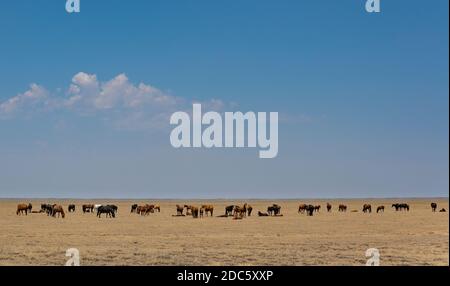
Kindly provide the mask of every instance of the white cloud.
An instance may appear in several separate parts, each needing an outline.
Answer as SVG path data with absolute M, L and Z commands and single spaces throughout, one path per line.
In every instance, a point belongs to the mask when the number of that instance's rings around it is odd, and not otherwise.
M 0 104 L 0 118 L 11 117 L 18 115 L 22 112 L 48 112 L 57 110 L 70 112 L 81 115 L 101 116 L 103 121 L 111 122 L 114 128 L 133 130 L 163 128 L 168 125 L 170 114 L 180 110 L 191 110 L 192 106 L 189 101 L 183 98 L 174 96 L 146 83 L 133 84 L 125 74 L 120 74 L 108 81 L 100 82 L 95 74 L 79 72 L 72 79 L 64 95 L 59 89 L 53 93 L 49 93 L 46 89 L 36 84 L 32 84 L 29 90 L 24 93 L 13 97 Z M 205 110 L 223 111 L 226 104 L 219 99 L 213 99 L 202 102 Z
M 0 115 L 10 115 L 16 111 L 21 108 L 27 107 L 31 107 L 35 106 L 39 104 L 47 104 L 48 93 L 46 89 L 36 84 L 31 84 L 30 89 L 25 92 L 10 98 L 4 102 L 0 104 Z

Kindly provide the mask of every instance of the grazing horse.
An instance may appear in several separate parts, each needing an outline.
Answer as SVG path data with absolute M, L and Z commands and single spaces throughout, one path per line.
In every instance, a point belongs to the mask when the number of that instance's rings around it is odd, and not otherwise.
M 305 204 L 300 204 L 298 209 L 298 213 L 304 213 L 306 211 L 307 207 L 307 205 Z
M 115 218 L 115 209 L 108 205 L 106 206 L 99 206 L 97 209 L 97 217 L 100 218 L 101 218 L 101 214 L 106 214 L 106 217 Z
M 436 212 L 437 206 L 437 204 L 435 203 L 431 203 L 432 212 Z
M 70 213 L 71 212 L 75 212 L 76 206 L 74 204 L 70 204 L 68 207 L 68 212 Z
M 367 212 L 371 213 L 371 209 L 372 211 L 371 206 L 370 204 L 364 204 L 363 206 L 363 210 L 361 210 L 365 213 Z
M 183 215 L 184 207 L 177 204 L 176 207 L 177 211 L 177 215 L 181 216 Z
M 232 216 L 235 206 L 234 205 L 230 205 L 230 206 L 225 207 L 225 215 L 228 216 Z
M 159 205 L 155 205 L 154 208 L 154 210 L 158 212 L 159 214 L 160 212 L 160 206 Z
M 94 205 L 92 204 L 86 204 L 82 206 L 83 213 L 90 212 L 88 213 L 93 213 L 94 207 Z
M 377 213 L 382 212 L 384 212 L 385 207 L 383 206 L 378 206 L 377 209 Z
M 347 210 L 347 206 L 342 204 L 340 204 L 338 210 L 340 212 L 346 212 Z
M 332 206 L 331 204 L 327 203 L 327 212 L 331 212 Z
M 138 204 L 134 204 L 131 206 L 131 210 L 130 213 L 136 213 L 136 210 L 138 206 Z
M 391 205 L 393 206 L 391 207 L 394 207 L 396 211 L 402 211 L 404 210 L 409 211 L 409 205 L 405 203 L 396 203 Z
M 60 205 L 55 205 L 57 204 L 53 205 L 52 210 L 52 216 L 55 217 L 56 217 L 56 214 L 58 214 L 58 218 L 59 218 L 61 214 L 61 216 L 64 220 L 65 216 L 65 213 L 63 207 Z
M 31 214 L 32 208 L 32 204 L 30 203 L 28 204 L 19 204 L 17 207 L 16 215 L 23 215 L 24 212 L 26 214 L 24 215 L 28 215 L 29 211 Z
M 206 216 L 208 216 L 208 212 L 212 218 L 213 215 L 214 207 L 213 205 L 202 205 L 200 210 L 202 214 L 204 212 Z

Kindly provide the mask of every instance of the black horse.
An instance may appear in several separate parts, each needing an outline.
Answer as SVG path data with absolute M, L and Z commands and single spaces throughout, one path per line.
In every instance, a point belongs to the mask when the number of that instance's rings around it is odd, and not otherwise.
M 101 218 L 101 214 L 106 214 L 106 217 L 115 218 L 115 210 L 112 206 L 106 205 L 108 206 L 102 206 L 98 207 L 97 212 L 97 217 Z
M 229 205 L 231 206 L 227 206 L 225 209 L 225 215 L 228 216 L 232 216 L 233 211 L 235 207 L 234 205 Z
M 267 209 L 267 213 L 270 215 L 274 215 L 275 216 L 280 215 L 281 211 L 281 206 L 277 205 L 278 204 L 273 204 L 273 205 L 268 207 Z
M 436 212 L 437 206 L 437 204 L 435 203 L 431 203 L 432 212 Z
M 74 204 L 70 204 L 68 207 L 68 212 L 75 212 L 76 206 Z

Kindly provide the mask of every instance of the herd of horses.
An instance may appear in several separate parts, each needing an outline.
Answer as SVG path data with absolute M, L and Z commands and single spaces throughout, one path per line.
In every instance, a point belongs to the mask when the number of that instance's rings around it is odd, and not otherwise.
M 32 211 L 33 207 L 31 203 L 26 204 L 18 204 L 16 214 L 19 215 L 27 215 L 30 213 L 44 213 L 48 216 L 65 218 L 66 214 L 63 207 L 57 204 L 41 204 L 41 209 L 38 211 Z M 201 205 L 200 207 L 184 204 L 186 205 L 176 205 L 176 216 L 191 216 L 194 218 L 201 218 L 205 216 L 213 217 L 214 209 L 214 205 Z M 95 213 L 99 219 L 103 213 L 106 217 L 115 218 L 118 212 L 118 206 L 109 204 L 105 205 L 99 204 L 86 204 L 82 205 L 82 213 Z M 242 219 L 251 216 L 253 209 L 251 205 L 246 203 L 243 205 L 230 205 L 225 207 L 225 213 L 218 217 L 232 217 L 235 219 Z M 156 212 L 161 212 L 160 206 L 155 204 L 147 204 L 143 205 L 133 204 L 131 207 L 131 212 L 142 216 L 146 216 Z M 298 213 L 310 216 L 320 212 L 321 205 L 300 204 L 298 208 Z M 266 212 L 258 211 L 258 216 L 262 217 L 273 216 L 284 216 L 281 212 L 281 206 L 277 204 L 268 205 Z M 410 206 L 405 203 L 394 203 L 391 207 L 397 211 L 404 211 L 409 212 Z M 362 213 L 372 213 L 372 206 L 369 204 L 364 204 L 362 208 Z M 338 204 L 338 212 L 347 212 L 347 206 L 343 204 Z M 76 212 L 76 207 L 73 203 L 68 206 L 68 213 Z M 376 207 L 376 213 L 382 213 L 385 209 L 384 204 Z M 437 212 L 437 203 L 432 202 L 431 205 L 432 212 Z M 332 212 L 333 206 L 328 202 L 326 208 L 327 212 Z M 447 212 L 443 207 L 439 212 Z M 353 213 L 359 210 L 352 210 Z

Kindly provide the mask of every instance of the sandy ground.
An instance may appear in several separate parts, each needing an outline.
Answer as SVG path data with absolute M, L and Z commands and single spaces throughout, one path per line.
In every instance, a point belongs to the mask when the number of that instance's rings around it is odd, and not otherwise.
M 76 247 L 80 251 L 81 265 L 366 265 L 365 251 L 369 248 L 380 249 L 380 265 L 449 265 L 449 213 L 431 213 L 430 201 L 438 202 L 438 209 L 445 208 L 448 212 L 448 199 L 391 199 L 386 200 L 329 200 L 333 205 L 333 212 L 327 213 L 324 209 L 327 201 L 320 200 L 248 201 L 254 208 L 254 215 L 241 221 L 230 218 L 208 217 L 199 220 L 188 217 L 172 217 L 175 212 L 175 205 L 187 203 L 197 206 L 206 202 L 200 201 L 89 201 L 91 203 L 113 203 L 119 206 L 118 217 L 114 219 L 98 218 L 93 214 L 82 214 L 80 205 L 88 201 L 20 200 L 20 202 L 32 202 L 35 209 L 39 209 L 42 202 L 61 203 L 67 211 L 68 203 L 76 203 L 77 211 L 67 215 L 65 219 L 48 218 L 45 214 L 32 214 L 28 216 L 16 216 L 15 211 L 19 200 L 0 200 L 0 265 L 64 265 L 67 259 L 64 254 L 68 248 Z M 131 203 L 159 203 L 162 211 L 146 217 L 130 214 Z M 311 217 L 296 213 L 299 203 L 322 204 L 321 212 Z M 259 217 L 255 214 L 259 210 L 264 211 L 273 202 L 282 206 L 283 217 Z M 386 205 L 386 212 L 381 214 L 363 214 L 360 209 L 364 203 L 371 203 L 373 207 L 380 205 Z M 215 216 L 223 214 L 225 205 L 244 203 L 241 201 L 208 201 L 215 206 Z M 394 202 L 408 202 L 411 206 L 411 212 L 396 212 L 389 206 Z M 336 209 L 339 203 L 348 204 L 348 213 L 338 213 Z

